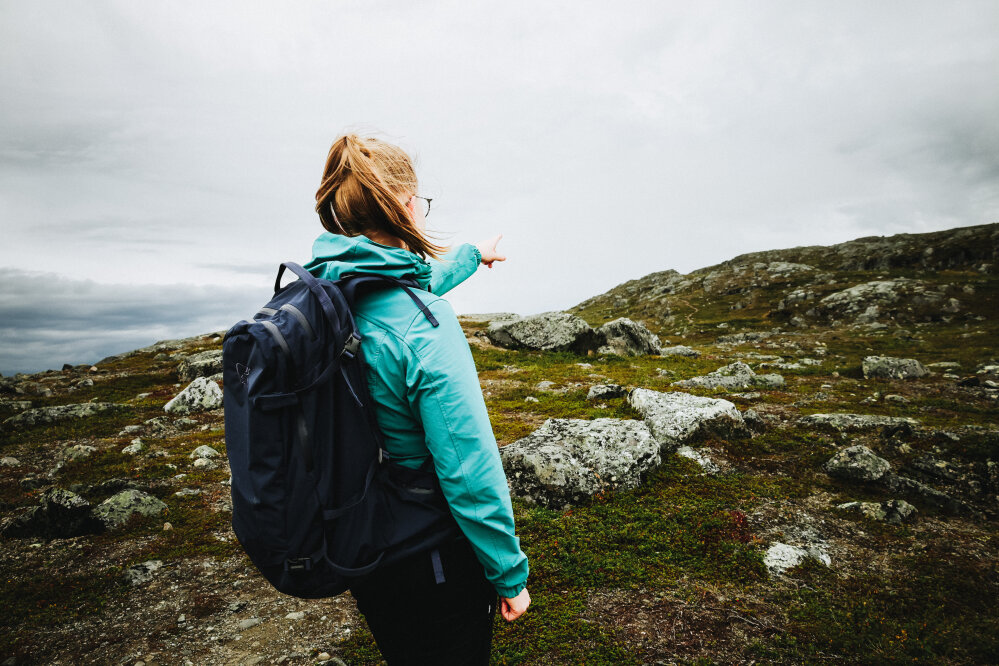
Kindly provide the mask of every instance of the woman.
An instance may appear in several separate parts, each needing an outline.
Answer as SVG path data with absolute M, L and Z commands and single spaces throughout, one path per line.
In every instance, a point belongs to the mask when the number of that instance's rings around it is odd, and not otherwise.
M 529 566 L 516 538 L 509 494 L 469 346 L 450 304 L 440 296 L 474 273 L 478 266 L 506 259 L 495 251 L 499 236 L 477 245 L 464 244 L 441 257 L 444 250 L 426 237 L 425 217 L 431 201 L 418 195 L 418 185 L 410 157 L 398 147 L 380 140 L 348 134 L 332 143 L 317 196 L 317 211 L 326 230 L 316 241 L 307 268 L 318 277 L 333 280 L 350 273 L 373 273 L 415 280 L 423 291 L 416 291 L 439 325 L 431 323 L 402 289 L 382 289 L 363 295 L 356 304 L 355 315 L 369 369 L 369 389 L 391 461 L 416 469 L 430 460 L 462 536 L 433 552 L 419 554 L 382 568 L 350 587 L 383 655 L 389 663 L 488 664 L 493 621 L 498 594 L 500 614 L 509 622 L 522 615 L 531 601 L 525 585 Z

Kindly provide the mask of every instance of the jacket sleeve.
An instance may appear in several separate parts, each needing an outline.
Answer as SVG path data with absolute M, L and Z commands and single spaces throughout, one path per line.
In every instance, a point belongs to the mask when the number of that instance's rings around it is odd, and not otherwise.
M 526 585 L 529 565 L 516 537 L 510 495 L 469 346 L 450 304 L 441 298 L 427 305 L 441 325 L 433 328 L 422 314 L 418 315 L 406 336 L 412 355 L 407 368 L 407 384 L 415 414 L 421 420 L 437 474 L 451 511 L 484 567 L 486 576 L 501 597 L 515 597 Z
M 428 260 L 432 270 L 429 291 L 435 295 L 440 296 L 453 288 L 475 273 L 481 261 L 481 253 L 473 244 L 465 243 L 445 254 L 441 260 Z

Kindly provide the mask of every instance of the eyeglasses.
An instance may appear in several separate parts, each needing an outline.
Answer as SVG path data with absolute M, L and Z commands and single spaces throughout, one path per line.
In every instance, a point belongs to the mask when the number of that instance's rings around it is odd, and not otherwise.
M 419 205 L 421 206 L 424 217 L 428 217 L 431 207 L 432 198 L 423 197 L 418 195 L 414 195 L 415 199 L 419 200 Z

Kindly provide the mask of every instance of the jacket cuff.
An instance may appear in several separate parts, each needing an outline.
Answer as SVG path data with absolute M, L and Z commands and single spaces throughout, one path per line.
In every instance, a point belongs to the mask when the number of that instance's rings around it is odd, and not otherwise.
M 469 243 L 467 245 L 471 248 L 476 260 L 475 264 L 477 270 L 482 261 L 482 255 L 479 249 L 474 245 Z
M 526 581 L 514 587 L 496 587 L 497 595 L 504 598 L 513 598 L 526 588 Z

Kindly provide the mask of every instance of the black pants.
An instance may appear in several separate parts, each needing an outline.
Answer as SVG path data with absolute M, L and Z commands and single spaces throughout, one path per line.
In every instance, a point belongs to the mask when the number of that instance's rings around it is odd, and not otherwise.
M 472 665 L 489 664 L 493 621 L 498 600 L 495 590 L 485 577 L 483 569 L 466 538 L 460 538 L 439 548 L 439 559 L 428 553 L 421 553 L 379 570 L 350 588 L 383 656 L 391 666 L 427 664 L 444 665 Z

